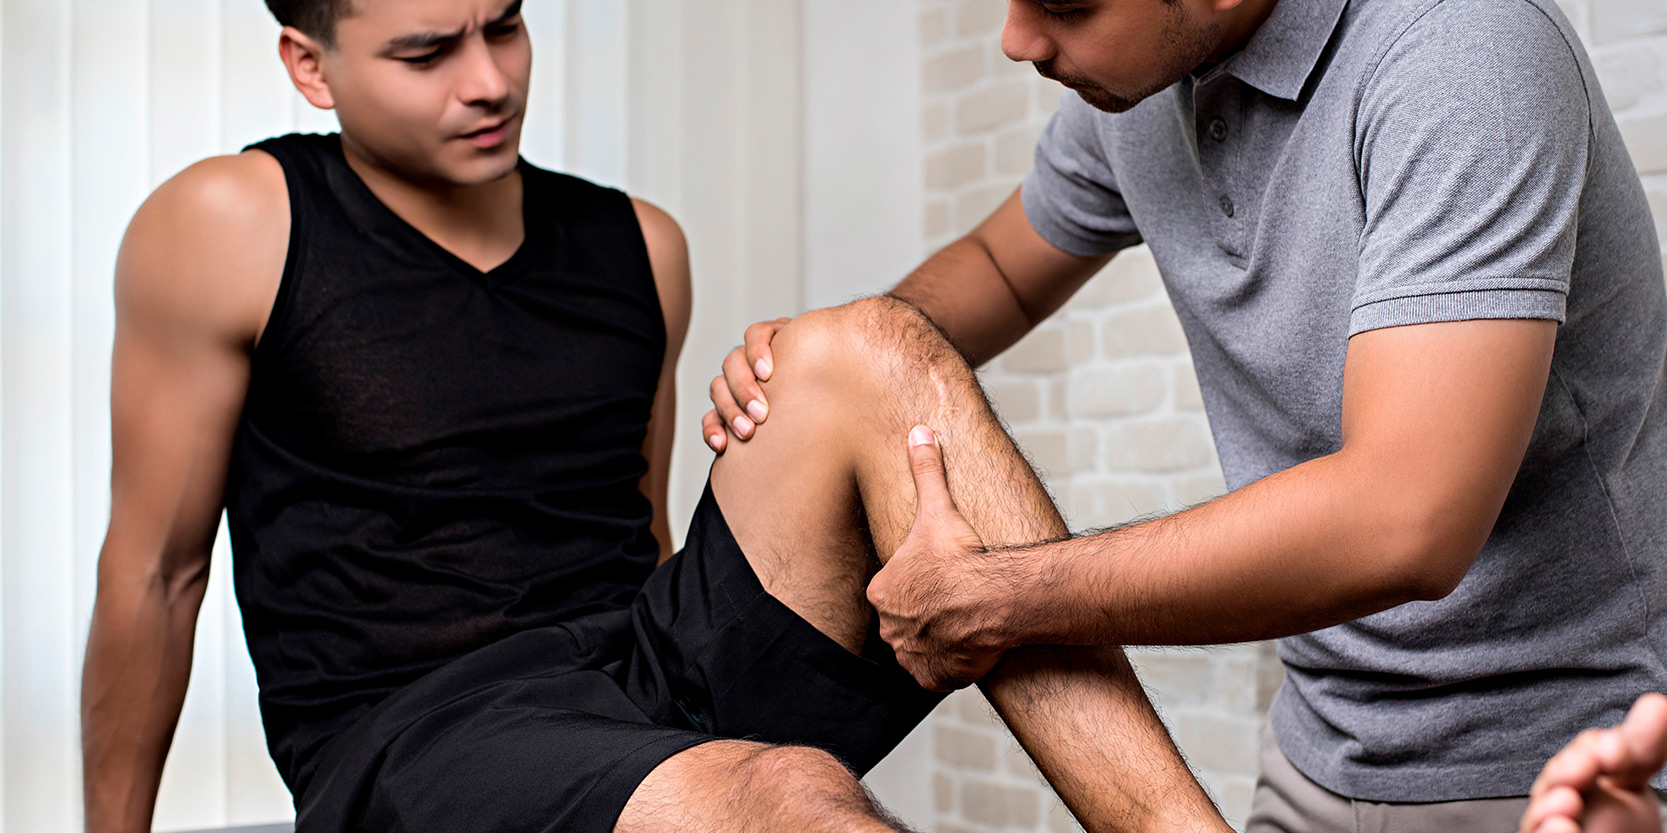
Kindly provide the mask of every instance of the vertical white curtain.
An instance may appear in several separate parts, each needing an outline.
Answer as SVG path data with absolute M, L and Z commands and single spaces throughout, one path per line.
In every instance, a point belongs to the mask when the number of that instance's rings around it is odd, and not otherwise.
M 79 672 L 94 591 L 95 565 L 109 511 L 109 358 L 113 326 L 111 273 L 120 237 L 135 208 L 157 184 L 193 161 L 288 131 L 333 131 L 333 116 L 312 109 L 293 91 L 276 57 L 277 27 L 259 0 L 0 0 L 0 831 L 68 831 L 80 828 L 78 708 Z M 531 0 L 525 12 L 535 43 L 535 76 L 524 153 L 534 163 L 566 170 L 655 199 L 685 221 L 702 290 L 686 363 L 673 514 L 678 529 L 698 495 L 708 458 L 699 447 L 700 394 L 721 350 L 753 319 L 795 311 L 798 304 L 798 5 L 763 0 Z M 167 830 L 283 820 L 291 803 L 266 753 L 222 535 L 199 625 L 190 691 L 165 775 L 156 827 Z
M 0 104 L 0 485 L 0 574 L 3 674 L 3 812 L 0 823 L 13 830 L 69 830 L 79 825 L 77 702 L 79 667 L 93 595 L 96 558 L 108 513 L 109 421 L 107 404 L 113 311 L 110 284 L 115 253 L 128 218 L 154 186 L 195 160 L 293 129 L 330 129 L 329 114 L 313 115 L 292 91 L 275 57 L 276 26 L 259 3 L 206 0 L 30 0 L 4 3 Z M 226 580 L 225 547 L 220 545 L 201 619 L 191 691 L 166 777 L 158 819 L 164 827 L 284 818 L 289 799 L 264 752 L 249 664 Z

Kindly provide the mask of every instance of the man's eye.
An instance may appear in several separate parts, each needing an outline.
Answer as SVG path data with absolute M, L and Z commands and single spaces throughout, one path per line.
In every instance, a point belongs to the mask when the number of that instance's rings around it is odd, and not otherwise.
M 443 50 L 435 49 L 437 50 L 419 55 L 399 57 L 398 60 L 410 64 L 420 66 L 426 65 L 431 63 L 441 56 Z
M 485 34 L 491 38 L 505 38 L 513 35 L 520 29 L 520 21 L 516 20 L 491 27 L 485 30 Z
M 1041 8 L 1051 17 L 1057 20 L 1064 21 L 1070 21 L 1077 20 L 1087 15 L 1088 11 L 1086 8 L 1063 9 L 1045 4 Z

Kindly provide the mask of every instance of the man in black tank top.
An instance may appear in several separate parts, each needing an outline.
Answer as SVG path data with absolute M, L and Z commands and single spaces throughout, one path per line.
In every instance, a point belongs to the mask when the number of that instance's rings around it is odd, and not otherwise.
M 717 461 L 680 555 L 669 552 L 665 505 L 676 363 L 690 314 L 687 254 L 679 228 L 663 211 L 618 192 L 525 164 L 516 153 L 532 55 L 516 0 L 267 0 L 285 27 L 279 50 L 298 90 L 340 116 L 341 135 L 280 137 L 193 166 L 159 188 L 135 216 L 117 262 L 113 503 L 85 669 L 83 710 L 87 829 L 145 831 L 189 672 L 191 641 L 219 511 L 229 513 L 235 578 L 271 752 L 296 799 L 300 831 L 489 830 L 894 830 L 854 778 L 882 758 L 942 696 L 919 688 L 881 638 L 865 593 L 921 593 L 935 588 L 867 585 L 914 526 L 980 546 L 1012 546 L 1067 534 L 1039 481 L 995 420 L 971 371 L 930 322 L 902 302 L 877 298 L 801 316 L 775 336 L 769 431 Z M 1037 647 L 1008 653 L 972 645 L 955 657 L 909 657 L 912 663 L 957 662 L 953 677 L 975 678 L 1088 828 L 1226 829 L 1165 735 L 1120 651 Z

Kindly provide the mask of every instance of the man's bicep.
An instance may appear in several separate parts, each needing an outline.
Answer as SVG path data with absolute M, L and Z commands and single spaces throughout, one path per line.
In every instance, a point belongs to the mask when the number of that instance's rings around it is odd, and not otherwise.
M 676 364 L 689 326 L 692 302 L 691 274 L 687 243 L 681 227 L 666 211 L 644 200 L 634 199 L 632 204 L 643 234 L 666 331 L 668 364 Z
M 1353 336 L 1349 344 L 1345 372 L 1342 419 L 1343 449 L 1340 453 L 1371 486 L 1397 529 L 1404 531 L 1431 557 L 1442 561 L 1460 579 L 1491 531 L 1524 456 L 1543 401 L 1558 325 L 1552 320 L 1492 319 L 1437 323 L 1380 329 Z
M 660 545 L 662 562 L 671 555 L 668 497 L 676 412 L 676 369 L 689 324 L 692 302 L 691 278 L 686 240 L 676 221 L 660 208 L 641 200 L 634 200 L 633 204 L 649 255 L 665 328 L 666 350 L 642 450 L 649 469 L 639 483 L 639 490 L 648 498 L 653 509 L 651 529 Z
M 115 267 L 116 332 L 112 366 L 112 494 L 111 525 L 101 569 L 188 575 L 206 558 L 218 523 L 233 438 L 247 391 L 250 347 L 271 305 L 286 252 L 287 228 L 265 216 L 283 206 L 259 205 L 260 188 L 246 189 L 237 172 L 209 168 L 178 176 L 145 203 L 130 226 Z M 201 235 L 215 242 L 203 246 Z
M 137 560 L 124 566 L 149 571 L 157 567 L 165 574 L 190 569 L 207 555 L 217 528 L 233 437 L 247 385 L 247 358 L 206 347 L 197 354 L 173 336 L 165 344 L 132 326 L 119 325 L 112 368 L 112 507 L 106 558 Z

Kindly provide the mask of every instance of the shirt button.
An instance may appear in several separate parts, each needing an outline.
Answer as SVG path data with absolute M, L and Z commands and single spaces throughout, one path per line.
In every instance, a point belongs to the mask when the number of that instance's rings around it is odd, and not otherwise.
M 1208 129 L 1209 135 L 1212 139 L 1218 142 L 1224 141 L 1227 137 L 1229 131 L 1227 123 L 1222 118 L 1216 118 L 1211 121 Z
M 1230 218 L 1234 216 L 1235 210 L 1234 204 L 1229 196 L 1223 195 L 1220 199 L 1219 205 L 1223 213 Z

